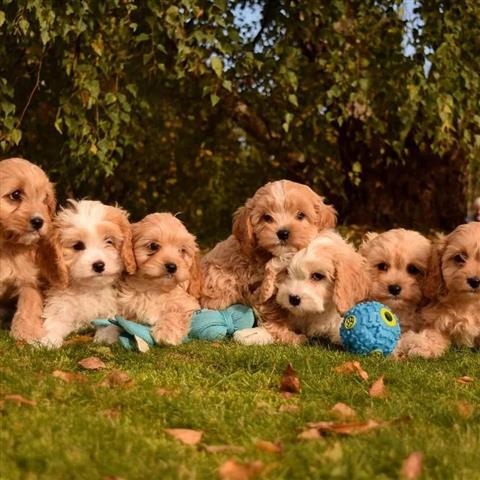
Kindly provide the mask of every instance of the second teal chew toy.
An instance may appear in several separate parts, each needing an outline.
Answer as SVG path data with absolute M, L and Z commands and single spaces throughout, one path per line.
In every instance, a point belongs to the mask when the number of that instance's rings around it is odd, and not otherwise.
M 345 314 L 340 329 L 340 336 L 345 349 L 353 353 L 363 354 L 367 354 L 376 352 L 388 355 L 392 353 L 396 346 L 401 333 L 398 319 L 391 309 L 387 306 L 378 302 L 372 301 L 357 304 Z
M 196 312 L 192 315 L 190 330 L 187 337 L 182 341 L 185 343 L 194 339 L 211 341 L 220 340 L 233 335 L 236 331 L 253 327 L 255 320 L 253 310 L 249 307 L 237 304 L 223 310 L 213 310 L 203 309 Z M 121 345 L 128 349 L 135 350 L 143 350 L 139 345 L 139 339 L 144 342 L 150 347 L 155 345 L 155 341 L 151 333 L 151 326 L 146 325 L 131 321 L 126 319 L 121 316 L 117 316 L 112 319 L 101 319 L 93 320 L 92 323 L 95 327 L 100 328 L 106 327 L 112 325 L 119 327 L 121 331 L 119 338 Z

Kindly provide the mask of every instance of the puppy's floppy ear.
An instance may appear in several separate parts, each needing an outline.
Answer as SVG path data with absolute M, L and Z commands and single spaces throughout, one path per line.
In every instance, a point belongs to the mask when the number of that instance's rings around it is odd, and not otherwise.
M 359 253 L 363 255 L 365 254 L 368 248 L 371 241 L 380 235 L 376 232 L 367 232 L 362 239 L 362 241 L 359 248 Z
M 48 186 L 47 197 L 47 208 L 51 218 L 52 218 L 55 212 L 57 201 L 56 203 L 56 198 L 54 186 L 51 182 Z
M 58 227 L 54 227 L 52 233 L 46 238 L 40 240 L 36 258 L 36 262 L 40 269 L 40 274 L 42 278 L 46 279 L 49 285 L 58 288 L 67 288 L 69 279 L 68 276 L 68 270 L 65 263 L 63 253 Z
M 115 223 L 119 226 L 123 236 L 122 244 L 120 250 L 120 255 L 124 264 L 127 273 L 132 274 L 136 272 L 137 267 L 135 257 L 134 255 L 132 227 L 128 220 L 128 214 L 120 208 L 116 207 L 108 207 L 106 219 Z
M 336 269 L 333 298 L 338 311 L 344 313 L 355 304 L 367 298 L 369 290 L 370 280 L 370 275 L 368 266 L 366 261 L 359 253 L 355 252 L 353 249 L 341 255 L 335 263 Z
M 189 283 L 187 288 L 187 292 L 195 298 L 198 299 L 201 294 L 202 282 L 202 278 L 200 260 L 200 255 L 198 251 L 197 251 L 193 260 L 192 265 L 190 271 L 190 276 Z
M 442 259 L 448 240 L 448 236 L 434 242 L 431 248 L 431 252 L 425 276 L 425 280 L 423 284 L 423 294 L 427 299 L 432 300 L 438 296 L 447 293 L 447 289 L 442 272 Z
M 250 256 L 256 245 L 256 240 L 251 219 L 252 209 L 250 205 L 251 200 L 249 199 L 244 206 L 238 208 L 234 214 L 232 232 L 240 244 L 243 252 L 248 256 Z
M 335 209 L 332 205 L 326 205 L 324 202 L 324 198 L 319 196 L 315 193 L 314 208 L 316 215 L 316 224 L 319 231 L 326 229 L 335 228 L 337 221 L 337 213 Z

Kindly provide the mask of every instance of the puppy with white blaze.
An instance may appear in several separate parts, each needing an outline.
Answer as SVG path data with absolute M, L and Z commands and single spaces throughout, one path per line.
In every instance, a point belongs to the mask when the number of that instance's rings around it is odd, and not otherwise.
M 289 312 L 287 323 L 274 330 L 270 329 L 262 335 L 250 333 L 252 337 L 262 338 L 261 343 L 302 343 L 312 337 L 322 337 L 336 344 L 341 344 L 339 330 L 343 313 L 367 296 L 370 279 L 366 260 L 348 243 L 340 235 L 333 231 L 326 231 L 313 240 L 306 248 L 301 250 L 294 255 L 278 285 L 277 302 Z M 297 336 L 296 341 L 292 341 L 292 332 Z M 243 336 L 250 332 L 240 331 Z M 271 341 L 267 342 L 267 335 L 270 335 Z M 263 330 L 259 328 L 250 330 Z
M 61 346 L 65 337 L 71 333 L 89 326 L 92 319 L 112 317 L 118 313 L 118 302 L 116 284 L 125 269 L 130 274 L 135 273 L 136 267 L 133 251 L 131 231 L 127 213 L 119 208 L 105 205 L 98 201 L 83 200 L 79 201 L 70 200 L 68 207 L 61 210 L 54 221 L 54 243 L 59 251 L 60 267 L 65 273 L 66 283 L 55 285 L 47 291 L 43 315 L 45 336 L 39 341 L 42 345 L 53 348 Z M 95 336 L 95 341 L 109 341 L 101 337 L 106 333 L 100 329 Z

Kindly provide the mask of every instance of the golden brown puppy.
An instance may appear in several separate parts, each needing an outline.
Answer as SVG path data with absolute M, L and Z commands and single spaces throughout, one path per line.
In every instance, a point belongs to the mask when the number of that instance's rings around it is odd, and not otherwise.
M 48 239 L 51 229 L 51 223 L 56 204 L 55 195 L 53 186 L 42 169 L 26 160 L 17 157 L 0 161 L 0 304 L 13 297 L 18 297 L 17 308 L 11 327 L 11 334 L 14 338 L 31 342 L 41 337 L 42 333 L 41 313 L 43 300 L 40 289 L 41 273 L 48 279 L 59 280 L 54 253 Z M 41 271 L 44 260 L 48 267 Z
M 136 274 L 125 279 L 120 286 L 119 301 L 121 312 L 127 319 L 152 326 L 152 334 L 156 342 L 160 344 L 176 345 L 181 343 L 183 338 L 188 334 L 192 313 L 200 308 L 198 300 L 201 284 L 199 262 L 199 252 L 195 238 L 176 217 L 169 213 L 155 213 L 146 216 L 142 221 L 132 225 L 135 258 L 138 268 Z
M 458 227 L 450 234 L 435 243 L 428 267 L 425 294 L 430 301 L 421 311 L 421 318 L 423 330 L 416 334 L 412 332 L 401 343 L 401 355 L 407 356 L 437 357 L 443 354 L 451 343 L 472 348 L 480 346 L 480 222 L 473 222 Z
M 402 229 L 393 229 L 380 234 L 368 233 L 359 250 L 362 255 L 367 259 L 371 272 L 371 280 L 369 296 L 372 300 L 376 300 L 389 306 L 397 314 L 403 332 L 417 327 L 419 322 L 419 308 L 424 300 L 423 291 L 425 284 L 427 266 L 431 253 L 431 242 L 419 233 L 415 231 Z
M 275 259 L 292 256 L 296 252 L 304 247 L 324 229 L 334 227 L 336 223 L 336 213 L 333 207 L 326 205 L 321 197 L 305 185 L 285 180 L 281 180 L 266 184 L 262 187 L 236 211 L 233 221 L 232 235 L 219 244 L 202 259 L 203 285 L 201 299 L 202 308 L 222 309 L 236 303 L 251 305 L 257 300 L 250 295 L 264 282 L 266 273 L 271 276 L 275 275 L 275 267 L 269 272 L 269 266 L 275 263 Z M 266 295 L 260 301 L 265 301 L 270 295 Z M 271 284 L 273 279 L 267 279 Z

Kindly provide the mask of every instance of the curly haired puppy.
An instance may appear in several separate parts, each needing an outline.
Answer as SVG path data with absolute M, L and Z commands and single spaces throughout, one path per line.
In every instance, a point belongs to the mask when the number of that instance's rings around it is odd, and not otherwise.
M 55 260 L 46 269 L 42 269 L 42 258 L 53 260 L 51 255 L 55 252 L 51 249 L 48 238 L 51 231 L 51 223 L 56 204 L 53 186 L 42 169 L 26 160 L 17 157 L 0 161 L 0 303 L 3 304 L 12 298 L 18 297 L 17 308 L 11 327 L 11 334 L 14 338 L 31 342 L 41 337 L 42 331 L 41 315 L 43 301 L 40 288 L 41 278 L 56 278 Z
M 369 298 L 383 303 L 390 307 L 399 318 L 402 331 L 414 329 L 418 326 L 419 308 L 424 299 L 423 292 L 427 267 L 431 252 L 431 242 L 418 232 L 404 229 L 393 229 L 380 234 L 368 233 L 358 251 L 367 259 L 371 272 L 371 280 Z
M 356 303 L 366 298 L 370 283 L 369 271 L 366 260 L 336 232 L 326 231 L 313 240 L 306 248 L 301 250 L 294 255 L 278 285 L 277 302 L 289 312 L 287 321 L 282 324 L 269 324 L 257 329 L 248 329 L 237 332 L 235 338 L 245 337 L 251 345 L 255 338 L 261 339 L 260 343 L 266 343 L 265 334 L 253 335 L 263 328 L 271 337 L 271 342 L 290 343 L 296 344 L 304 342 L 308 337 L 323 337 L 336 344 L 341 344 L 339 330 L 342 319 L 341 315 Z
M 200 309 L 198 298 L 200 291 L 199 251 L 195 238 L 176 217 L 169 213 L 155 213 L 146 216 L 142 221 L 132 225 L 135 258 L 138 268 L 136 274 L 125 279 L 120 286 L 119 300 L 121 313 L 130 320 L 153 326 L 152 335 L 157 343 L 162 344 L 176 345 L 181 343 L 183 338 L 188 334 L 192 312 Z
M 259 302 L 251 296 L 263 282 L 270 260 L 291 255 L 303 248 L 324 229 L 334 227 L 336 223 L 336 213 L 333 207 L 325 205 L 322 198 L 307 186 L 286 180 L 281 180 L 265 184 L 241 207 L 234 213 L 232 235 L 218 244 L 202 260 L 203 285 L 200 303 L 204 308 L 222 309 L 236 303 L 250 304 Z M 273 267 L 272 278 L 277 273 Z M 265 301 L 269 294 L 259 301 Z
M 64 272 L 67 279 L 66 284 L 54 286 L 47 291 L 43 315 L 45 334 L 39 342 L 43 345 L 54 348 L 61 346 L 65 337 L 75 331 L 90 326 L 91 319 L 112 317 L 118 313 L 118 309 L 116 283 L 124 270 L 133 275 L 136 268 L 133 252 L 130 226 L 126 212 L 119 208 L 105 205 L 98 201 L 83 200 L 79 201 L 70 200 L 68 207 L 61 210 L 54 221 L 54 241 L 57 248 L 61 253 L 60 267 Z M 96 336 L 95 341 L 103 341 L 101 329 Z
M 421 318 L 423 330 L 418 333 L 409 332 L 408 336 L 402 343 L 401 355 L 408 356 L 437 357 L 442 355 L 448 348 L 451 343 L 472 348 L 480 346 L 480 222 L 473 222 L 458 227 L 450 234 L 435 243 L 428 267 L 425 294 L 430 301 L 421 311 Z

